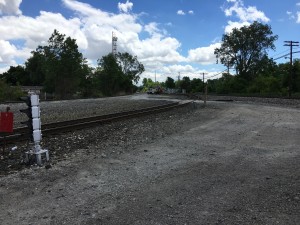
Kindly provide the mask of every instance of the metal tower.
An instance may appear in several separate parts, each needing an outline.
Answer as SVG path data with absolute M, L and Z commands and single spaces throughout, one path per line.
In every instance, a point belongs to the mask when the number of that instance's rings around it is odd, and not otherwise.
M 115 57 L 117 53 L 117 39 L 118 39 L 115 34 L 116 33 L 112 32 L 112 53 Z

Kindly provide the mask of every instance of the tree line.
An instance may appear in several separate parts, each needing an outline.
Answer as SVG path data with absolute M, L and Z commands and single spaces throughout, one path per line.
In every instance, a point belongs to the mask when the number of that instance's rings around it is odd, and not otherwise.
M 153 87 L 160 86 L 165 88 L 178 89 L 179 92 L 184 89 L 186 93 L 191 93 L 204 92 L 206 86 L 209 93 L 232 95 L 262 96 L 285 97 L 291 96 L 300 97 L 300 60 L 295 58 L 292 68 L 292 75 L 291 72 L 291 67 L 290 63 L 272 64 L 266 66 L 264 71 L 256 74 L 252 74 L 252 77 L 248 80 L 239 74 L 233 75 L 227 72 L 222 73 L 222 77 L 215 79 L 208 79 L 204 82 L 199 78 L 189 79 L 191 77 L 185 76 L 180 80 L 176 81 L 168 76 L 165 82 L 154 82 L 150 79 L 145 78 L 143 81 L 143 86 L 145 90 L 149 87 Z
M 145 69 L 142 63 L 138 61 L 137 57 L 126 53 L 109 54 L 98 59 L 96 68 L 89 66 L 87 61 L 79 51 L 75 40 L 54 30 L 46 45 L 37 47 L 30 58 L 26 61 L 24 66 L 11 66 L 8 71 L 0 75 L 0 100 L 14 99 L 22 94 L 18 86 L 43 86 L 43 90 L 48 93 L 54 93 L 57 99 L 64 99 L 74 97 L 93 97 L 110 96 L 135 92 L 137 89 L 136 85 Z M 279 37 L 273 34 L 270 26 L 255 21 L 251 25 L 233 29 L 233 31 L 222 36 L 221 46 L 214 51 L 218 63 L 223 64 L 227 69 L 219 79 L 208 79 L 206 84 L 199 78 L 190 79 L 187 75 L 176 81 L 170 77 L 166 78 L 165 82 L 154 82 L 148 78 L 144 78 L 140 89 L 145 91 L 150 87 L 159 86 L 169 88 L 184 89 L 187 93 L 202 92 L 207 84 L 209 93 L 226 94 L 252 94 L 285 96 L 300 95 L 300 59 L 294 59 L 292 64 L 288 63 L 277 64 L 275 60 L 268 56 L 268 52 L 275 49 L 274 43 Z
M 274 42 L 278 39 L 278 36 L 273 34 L 270 26 L 255 22 L 250 25 L 233 29 L 232 33 L 224 34 L 222 38 L 222 42 L 220 47 L 215 49 L 214 53 L 217 59 L 217 63 L 220 63 L 227 67 L 227 71 L 223 73 L 221 77 L 217 79 L 208 79 L 206 84 L 198 78 L 191 79 L 188 77 L 183 77 L 181 80 L 175 81 L 169 76 L 165 82 L 155 85 L 161 85 L 167 88 L 172 88 L 185 89 L 186 93 L 203 92 L 206 85 L 209 93 L 224 94 L 257 95 L 289 96 L 294 95 L 300 96 L 300 59 L 294 59 L 292 64 L 288 63 L 277 64 L 274 59 L 268 57 L 268 51 L 275 50 Z M 228 71 L 236 71 L 233 75 Z M 152 83 L 148 81 L 146 84 Z
M 56 29 L 48 40 L 48 44 L 44 46 L 38 46 L 36 50 L 32 52 L 32 56 L 26 61 L 24 66 L 11 66 L 9 70 L 0 75 L 0 87 L 1 89 L 0 100 L 13 99 L 21 95 L 20 86 L 43 86 L 43 91 L 54 94 L 57 99 L 67 99 L 75 96 L 80 97 L 90 97 L 111 96 L 126 93 L 131 93 L 138 88 L 133 84 L 138 82 L 140 78 L 140 74 L 145 71 L 143 64 L 138 61 L 137 57 L 127 53 L 118 53 L 114 55 L 111 53 L 98 59 L 96 68 L 89 66 L 87 61 L 79 51 L 76 40 L 59 33 Z

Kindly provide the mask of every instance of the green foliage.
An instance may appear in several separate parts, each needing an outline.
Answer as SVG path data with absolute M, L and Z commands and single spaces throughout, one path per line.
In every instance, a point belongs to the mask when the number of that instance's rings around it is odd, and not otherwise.
M 134 81 L 132 82 L 138 83 L 138 82 L 140 78 L 140 74 L 142 74 L 145 70 L 143 64 L 142 64 L 138 61 L 136 56 L 133 56 L 128 53 L 127 52 L 123 53 L 118 52 L 115 57 L 118 64 L 121 67 L 123 75 L 125 75 L 128 79 L 130 81 Z
M 275 49 L 274 43 L 277 39 L 277 36 L 273 34 L 270 26 L 266 25 L 257 22 L 253 22 L 250 26 L 244 26 L 239 29 L 235 28 L 232 32 L 228 34 L 224 34 L 222 38 L 222 43 L 220 48 L 216 48 L 214 52 L 217 58 L 221 63 L 227 67 L 233 67 L 237 70 L 239 75 L 243 78 L 249 81 L 253 80 L 258 73 L 264 68 L 266 60 L 268 62 L 267 51 L 269 49 Z
M 153 87 L 155 86 L 155 82 L 151 80 L 153 79 L 149 78 L 144 78 L 142 83 L 144 88 L 148 88 Z
M 52 93 L 55 92 L 56 96 L 63 99 L 68 98 L 75 94 L 79 89 L 80 82 L 84 79 L 86 72 L 86 62 L 82 55 L 78 50 L 78 47 L 76 43 L 76 40 L 59 33 L 56 29 L 51 36 L 48 41 L 48 45 L 44 46 L 39 46 L 35 52 L 33 52 L 33 56 L 27 61 L 27 71 L 32 74 L 35 79 L 36 83 L 41 83 L 42 79 L 45 91 Z
M 122 94 L 135 92 L 138 88 L 132 84 L 137 83 L 145 69 L 135 56 L 125 53 L 109 54 L 98 60 L 98 68 L 89 67 L 79 50 L 75 40 L 54 30 L 46 46 L 40 46 L 33 52 L 31 57 L 26 61 L 25 66 L 11 66 L 8 71 L 0 75 L 0 100 L 14 100 L 23 95 L 18 85 L 26 86 L 33 85 L 44 86 L 44 90 L 50 93 L 55 93 L 57 98 L 68 98 L 73 96 L 86 97 L 112 96 Z M 256 94 L 267 95 L 271 94 L 288 95 L 291 83 L 291 92 L 295 95 L 300 94 L 300 59 L 295 59 L 291 68 L 289 62 L 277 65 L 267 54 L 268 49 L 274 49 L 274 42 L 278 37 L 272 33 L 270 26 L 255 22 L 249 26 L 245 26 L 239 29 L 234 29 L 232 33 L 223 35 L 222 44 L 220 48 L 215 49 L 215 54 L 218 60 L 227 67 L 234 67 L 237 71 L 237 75 L 223 74 L 221 78 L 207 81 L 208 91 L 220 94 Z M 188 92 L 201 92 L 205 89 L 201 79 L 191 79 L 187 76 L 178 81 L 168 77 L 164 83 L 154 82 L 150 79 L 144 78 L 142 82 L 144 91 L 151 87 L 160 87 L 184 89 Z
M 32 52 L 33 55 L 25 62 L 26 68 L 27 73 L 28 73 L 31 80 L 31 84 L 34 86 L 41 86 L 44 84 L 45 78 L 45 72 L 43 68 L 44 67 L 46 62 L 46 58 L 42 55 L 37 52 Z
M 5 72 L 1 75 L 1 79 L 6 81 L 5 82 L 8 84 L 14 86 L 20 85 L 25 86 L 31 85 L 32 83 L 29 75 L 23 66 L 18 65 L 17 67 L 11 66 L 10 69 L 6 72 Z
M 190 93 L 191 91 L 191 82 L 189 77 L 185 76 L 186 77 L 183 77 L 180 83 L 180 88 L 186 90 L 186 93 Z
M 292 91 L 295 92 L 300 93 L 300 61 L 299 59 L 295 59 L 297 60 L 294 60 L 292 71 Z
M 2 80 L 0 80 L 0 101 L 16 100 L 23 95 L 23 93 L 20 88 L 19 86 L 10 86 Z
M 247 81 L 243 78 L 240 76 L 233 76 L 229 74 L 225 73 L 224 73 L 220 79 L 219 78 L 217 83 L 216 81 L 215 87 L 216 89 L 216 93 L 221 94 L 240 93 L 245 92 L 245 91 L 247 87 Z
M 169 77 L 168 76 L 165 82 L 165 87 L 168 88 L 172 89 L 175 88 L 175 82 L 173 78 Z
M 113 54 L 109 54 L 107 55 L 102 57 L 98 62 L 99 67 L 95 73 L 96 76 L 98 80 L 100 89 L 105 96 L 111 96 L 121 91 L 122 89 L 122 84 L 124 81 L 123 72 L 122 74 L 122 69 L 118 64 Z
M 137 89 L 137 87 L 133 85 L 133 82 L 137 83 L 140 78 L 140 74 L 144 71 L 144 67 L 137 59 L 137 57 L 133 57 L 128 53 L 119 53 L 115 56 L 111 53 L 98 60 L 98 67 L 95 73 L 95 77 L 102 93 L 106 96 L 111 96 L 120 94 L 131 93 L 135 92 Z
M 280 93 L 281 89 L 280 80 L 272 76 L 259 76 L 253 80 L 247 90 L 248 93 L 270 94 L 276 93 Z
M 204 85 L 202 80 L 198 78 L 194 78 L 191 82 L 191 92 L 194 93 L 199 92 L 203 92 L 204 90 Z

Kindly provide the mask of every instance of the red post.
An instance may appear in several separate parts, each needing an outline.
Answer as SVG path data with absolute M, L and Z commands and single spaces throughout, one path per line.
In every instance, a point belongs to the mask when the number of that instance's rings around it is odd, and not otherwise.
M 0 132 L 8 133 L 12 133 L 13 131 L 13 113 L 11 112 L 1 112 L 0 117 Z

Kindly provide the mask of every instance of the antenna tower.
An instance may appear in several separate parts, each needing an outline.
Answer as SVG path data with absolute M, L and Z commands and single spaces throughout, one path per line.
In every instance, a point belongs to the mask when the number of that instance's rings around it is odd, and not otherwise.
M 113 56 L 116 56 L 117 52 L 117 39 L 118 39 L 115 34 L 116 33 L 112 32 L 112 52 Z

